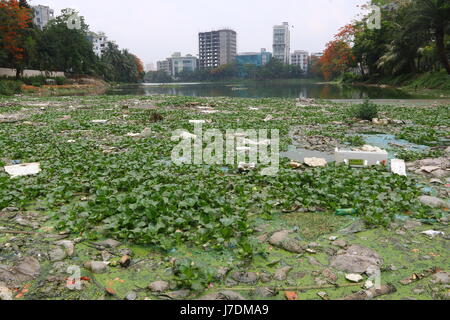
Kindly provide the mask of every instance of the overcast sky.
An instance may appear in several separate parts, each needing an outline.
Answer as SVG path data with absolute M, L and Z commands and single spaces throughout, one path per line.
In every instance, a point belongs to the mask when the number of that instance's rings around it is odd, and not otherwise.
M 306 50 L 310 52 L 322 51 L 325 45 L 340 28 L 353 20 L 362 11 L 358 6 L 368 2 L 365 0 L 128 0 L 28 0 L 31 5 L 43 4 L 52 7 L 57 16 L 61 9 L 70 7 L 78 10 L 85 18 L 92 31 L 104 31 L 111 40 L 115 40 L 121 48 L 127 48 L 141 58 L 146 65 L 166 58 L 174 52 L 198 55 L 198 32 L 228 27 L 238 32 L 238 52 L 259 51 L 262 47 L 272 51 L 272 27 L 287 20 L 291 26 L 291 50 Z

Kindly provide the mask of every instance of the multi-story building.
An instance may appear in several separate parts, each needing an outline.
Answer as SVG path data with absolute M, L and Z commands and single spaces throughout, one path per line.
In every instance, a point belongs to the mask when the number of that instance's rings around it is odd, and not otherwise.
M 257 66 L 262 66 L 268 63 L 272 57 L 272 53 L 265 51 L 267 50 L 263 48 L 260 52 L 252 52 L 240 53 L 236 56 L 236 60 L 237 64 L 242 65 L 247 65 L 249 64 Z
M 172 56 L 171 61 L 172 59 L 172 67 L 171 74 L 174 78 L 175 77 L 180 73 L 184 71 L 189 71 L 193 72 L 197 69 L 198 59 L 195 57 L 189 54 L 184 57 L 183 58 L 181 54 L 176 56 Z
M 157 71 L 163 71 L 167 73 L 169 75 L 171 74 L 172 66 L 171 60 L 169 57 L 168 59 L 160 61 L 157 62 Z
M 43 30 L 46 25 L 52 20 L 54 19 L 54 10 L 47 6 L 39 5 L 35 6 L 32 6 L 33 13 L 34 15 L 33 19 L 33 23 L 37 26 L 42 30 Z
M 309 54 L 307 51 L 301 50 L 295 50 L 291 55 L 291 64 L 294 65 L 298 66 L 306 73 L 308 72 L 309 58 Z
M 93 46 L 93 49 L 96 55 L 100 57 L 102 56 L 106 49 L 108 41 L 108 39 L 104 32 L 100 32 L 96 33 L 95 32 L 91 32 L 88 34 L 88 38 L 91 42 Z
M 162 61 L 157 61 L 157 70 L 166 72 L 169 75 L 176 77 L 180 72 L 187 71 L 192 71 L 192 72 L 196 70 L 198 66 L 198 59 L 192 55 L 189 54 L 183 57 L 180 52 L 175 52 L 171 57 L 166 59 Z
M 199 33 L 199 68 L 205 69 L 206 68 L 213 68 L 234 62 L 237 54 L 237 34 L 235 31 L 228 29 L 224 29 L 216 31 L 206 32 Z
M 284 22 L 283 25 L 277 25 L 273 27 L 273 57 L 277 59 L 286 64 L 290 64 L 290 31 L 288 22 Z

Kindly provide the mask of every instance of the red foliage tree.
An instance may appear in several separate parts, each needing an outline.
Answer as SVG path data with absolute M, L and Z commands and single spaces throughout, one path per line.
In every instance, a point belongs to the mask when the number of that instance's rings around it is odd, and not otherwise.
M 355 29 L 353 25 L 347 25 L 340 29 L 338 34 L 335 35 L 334 40 L 328 43 L 323 55 L 320 60 L 320 63 L 324 79 L 328 81 L 334 77 L 342 74 L 355 64 L 356 59 L 352 52 L 351 44 L 353 40 Z
M 21 6 L 18 0 L 0 0 L 0 11 L 2 11 L 2 16 L 4 21 L 0 21 L 0 33 L 2 40 L 2 46 L 8 55 L 11 66 L 16 68 L 17 77 L 19 77 L 24 67 L 25 54 L 26 48 L 25 49 L 26 32 L 29 28 L 32 20 L 32 12 L 29 8 Z

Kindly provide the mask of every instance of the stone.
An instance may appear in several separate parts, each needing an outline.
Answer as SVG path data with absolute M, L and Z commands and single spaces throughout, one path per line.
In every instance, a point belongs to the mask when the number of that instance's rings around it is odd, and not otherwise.
M 435 171 L 434 171 L 431 173 L 433 177 L 440 179 L 449 177 L 450 176 L 450 172 L 449 170 L 445 170 L 439 169 Z
M 430 196 L 424 196 L 426 195 L 419 197 L 419 201 L 423 204 L 430 207 L 437 208 L 448 208 L 450 207 L 448 202 L 436 197 Z
M 50 250 L 48 254 L 51 261 L 54 262 L 60 261 L 64 260 L 67 256 L 67 255 L 66 251 L 59 247 L 58 247 L 51 250 Z
M 382 265 L 383 261 L 379 255 L 374 251 L 368 248 L 358 245 L 351 245 L 344 253 L 338 255 L 331 258 L 331 267 L 332 267 L 340 271 L 342 271 L 361 274 L 366 272 L 370 268 L 378 268 Z
M 229 272 L 230 270 L 230 268 L 226 267 L 219 267 L 216 274 L 216 278 L 219 279 L 224 279 Z
M 204 301 L 225 300 L 237 301 L 240 300 L 246 300 L 243 296 L 238 293 L 232 291 L 226 290 L 227 291 L 222 291 L 217 293 L 213 293 L 205 295 L 197 299 L 197 300 Z
M 432 173 L 432 172 L 442 168 L 439 166 L 424 166 L 420 168 L 420 170 L 425 172 L 428 173 Z
M 422 223 L 420 221 L 414 220 L 407 220 L 404 225 L 403 228 L 407 230 L 415 229 L 416 228 L 422 226 Z
M 346 241 L 341 239 L 342 240 L 337 240 L 332 242 L 333 245 L 341 248 L 345 248 L 347 246 L 347 242 Z
M 94 273 L 98 273 L 99 274 L 104 273 L 107 271 L 108 263 L 104 262 L 96 261 L 89 261 L 84 264 L 84 267 Z
M 345 278 L 348 280 L 348 281 L 357 283 L 363 280 L 363 277 L 359 274 L 346 274 Z
M 36 278 L 40 273 L 40 265 L 39 261 L 32 257 L 24 257 L 17 266 L 13 267 L 5 266 L 0 264 L 0 281 L 4 282 L 8 285 L 21 285 L 22 283 L 30 281 Z
M 56 241 L 56 245 L 60 246 L 64 248 L 66 253 L 69 257 L 73 256 L 75 248 L 74 249 L 74 244 L 72 241 L 66 240 L 62 240 L 57 242 Z
M 231 276 L 232 279 L 240 283 L 250 284 L 254 284 L 258 282 L 258 276 L 256 273 L 252 272 L 234 272 Z
M 322 266 L 322 265 L 318 260 L 313 257 L 308 257 L 308 262 L 312 265 L 318 266 Z
M 450 273 L 444 272 L 439 272 L 435 274 L 434 274 L 432 278 L 431 282 L 437 284 L 449 284 L 450 282 Z
M 325 292 L 318 292 L 317 295 L 324 300 L 329 300 L 329 297 L 327 293 Z
M 152 292 L 156 292 L 159 293 L 167 291 L 170 287 L 168 282 L 164 281 L 154 281 L 156 282 L 152 282 L 149 286 L 149 288 Z
M 332 283 L 334 283 L 336 282 L 338 278 L 334 272 L 330 269 L 327 268 L 322 271 L 322 276 L 326 278 L 326 279 Z
M 362 220 L 358 220 L 354 222 L 351 225 L 345 228 L 340 231 L 341 234 L 353 234 L 361 232 L 366 230 L 366 225 L 364 221 Z
M 305 158 L 304 161 L 305 164 L 311 167 L 324 167 L 328 164 L 327 163 L 326 159 L 322 158 L 318 158 L 312 157 L 314 158 Z
M 367 290 L 368 290 L 374 287 L 374 285 L 373 281 L 369 280 L 367 280 L 364 284 L 363 288 Z
M 137 294 L 135 292 L 131 291 L 132 292 L 127 293 L 126 298 L 126 300 L 133 301 L 137 299 Z
M 112 253 L 111 255 L 107 250 L 106 252 L 105 250 L 101 252 L 101 255 L 104 262 L 108 262 L 112 257 Z
M 119 264 L 122 266 L 120 267 L 126 268 L 130 266 L 131 262 L 131 257 L 127 255 L 124 256 L 120 259 Z
M 184 289 L 175 291 L 171 292 L 168 292 L 163 295 L 171 299 L 177 300 L 184 299 L 188 298 L 191 294 L 191 291 L 187 289 Z
M 253 295 L 259 297 L 267 298 L 276 296 L 278 293 L 278 291 L 276 289 L 268 287 L 259 287 L 254 290 Z
M 4 301 L 13 300 L 13 295 L 12 291 L 7 288 L 8 287 L 0 286 L 0 301 Z
M 100 246 L 106 248 L 115 248 L 121 245 L 121 243 L 120 242 L 113 239 L 108 239 L 106 240 L 94 243 L 96 246 Z
M 275 272 L 274 279 L 278 281 L 282 281 L 286 280 L 289 273 L 293 268 L 289 266 L 284 267 L 280 268 Z

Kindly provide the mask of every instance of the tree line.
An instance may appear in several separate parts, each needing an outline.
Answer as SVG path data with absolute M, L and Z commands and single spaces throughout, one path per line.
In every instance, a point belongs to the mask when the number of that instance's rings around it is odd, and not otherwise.
M 179 81 L 183 82 L 204 81 L 221 81 L 235 79 L 266 80 L 277 79 L 291 79 L 304 77 L 305 73 L 299 66 L 291 65 L 287 65 L 276 59 L 271 59 L 268 63 L 262 66 L 258 66 L 249 64 L 244 65 L 233 63 L 222 65 L 216 68 L 198 69 L 194 71 L 184 70 L 174 76 Z M 172 77 L 164 71 L 160 70 L 146 73 L 144 80 L 148 82 L 152 82 L 165 83 L 173 81 Z
M 46 71 L 62 71 L 70 75 L 87 75 L 100 77 L 107 81 L 120 82 L 136 82 L 141 80 L 144 74 L 144 68 L 140 59 L 127 50 L 122 50 L 115 44 L 109 41 L 103 54 L 100 58 L 93 52 L 93 45 L 89 38 L 90 34 L 89 27 L 82 16 L 72 9 L 64 9 L 59 16 L 49 22 L 42 30 L 33 24 L 33 11 L 26 0 L 0 0 L 0 67 L 16 68 L 16 75 L 19 79 L 25 69 L 34 69 Z M 75 28 L 69 28 L 69 23 L 74 15 L 79 16 L 79 26 Z
M 311 70 L 314 75 L 329 80 L 341 77 L 350 77 L 357 73 L 362 80 L 378 79 L 409 74 L 419 74 L 427 72 L 443 72 L 450 75 L 449 55 L 450 51 L 450 0 L 372 0 L 364 8 L 369 9 L 373 4 L 381 7 L 381 23 L 380 28 L 368 28 L 372 14 L 368 14 L 362 18 L 342 28 L 338 34 L 327 45 L 322 58 L 313 59 Z

